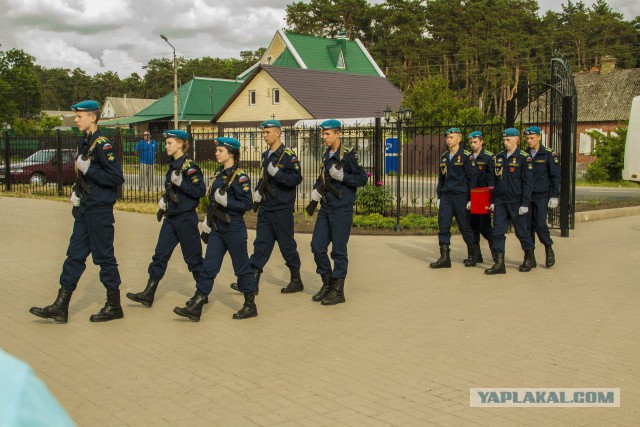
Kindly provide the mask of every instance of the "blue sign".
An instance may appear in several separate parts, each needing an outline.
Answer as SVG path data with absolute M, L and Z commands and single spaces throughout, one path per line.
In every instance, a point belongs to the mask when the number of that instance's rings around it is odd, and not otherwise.
M 385 174 L 394 173 L 398 173 L 398 138 L 387 138 L 385 142 Z

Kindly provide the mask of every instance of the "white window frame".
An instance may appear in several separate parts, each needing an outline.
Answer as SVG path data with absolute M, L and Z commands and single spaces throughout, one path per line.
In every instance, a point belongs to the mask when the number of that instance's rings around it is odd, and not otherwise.
M 272 91 L 272 104 L 274 105 L 278 105 L 280 102 L 280 89 L 278 88 L 273 88 Z M 276 94 L 277 96 L 277 102 L 276 99 Z

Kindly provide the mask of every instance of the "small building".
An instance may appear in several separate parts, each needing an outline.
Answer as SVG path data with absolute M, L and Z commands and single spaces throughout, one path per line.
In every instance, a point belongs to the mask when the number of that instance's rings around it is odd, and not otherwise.
M 106 97 L 101 110 L 101 120 L 127 118 L 132 116 L 154 103 L 157 99 L 126 98 L 126 94 L 124 97 Z

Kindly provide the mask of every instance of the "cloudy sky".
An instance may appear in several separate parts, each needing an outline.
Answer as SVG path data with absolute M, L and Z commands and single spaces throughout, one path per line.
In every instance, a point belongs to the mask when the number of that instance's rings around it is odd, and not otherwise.
M 49 68 L 58 67 L 71 69 L 80 67 L 90 74 L 111 70 L 125 78 L 133 72 L 143 73 L 142 67 L 151 58 L 171 57 L 173 51 L 159 36 L 164 33 L 176 48 L 177 55 L 189 58 L 204 57 L 238 57 L 241 50 L 255 50 L 268 44 L 277 28 L 284 27 L 285 7 L 294 0 L 47 0 L 0 0 L 0 50 L 19 48 L 36 57 L 37 63 Z M 608 0 L 609 4 L 629 20 L 640 14 L 640 2 L 636 0 Z M 560 9 L 561 0 L 538 0 L 542 11 Z M 369 3 L 380 3 L 384 0 L 370 0 Z M 586 0 L 589 6 L 594 1 Z

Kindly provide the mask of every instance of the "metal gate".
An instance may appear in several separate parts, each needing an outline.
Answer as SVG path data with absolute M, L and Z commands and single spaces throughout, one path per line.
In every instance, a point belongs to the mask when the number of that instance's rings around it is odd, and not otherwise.
M 575 229 L 575 192 L 576 158 L 577 114 L 578 96 L 569 65 L 565 59 L 553 58 L 551 62 L 550 79 L 548 83 L 523 84 L 510 103 L 507 114 L 507 124 L 516 125 L 521 129 L 534 125 L 539 126 L 543 132 L 542 144 L 556 151 L 560 157 L 561 167 L 561 188 L 560 203 L 558 208 L 549 210 L 548 221 L 551 228 L 559 228 L 563 237 L 569 237 L 569 229 Z M 527 148 L 525 143 L 521 148 Z

